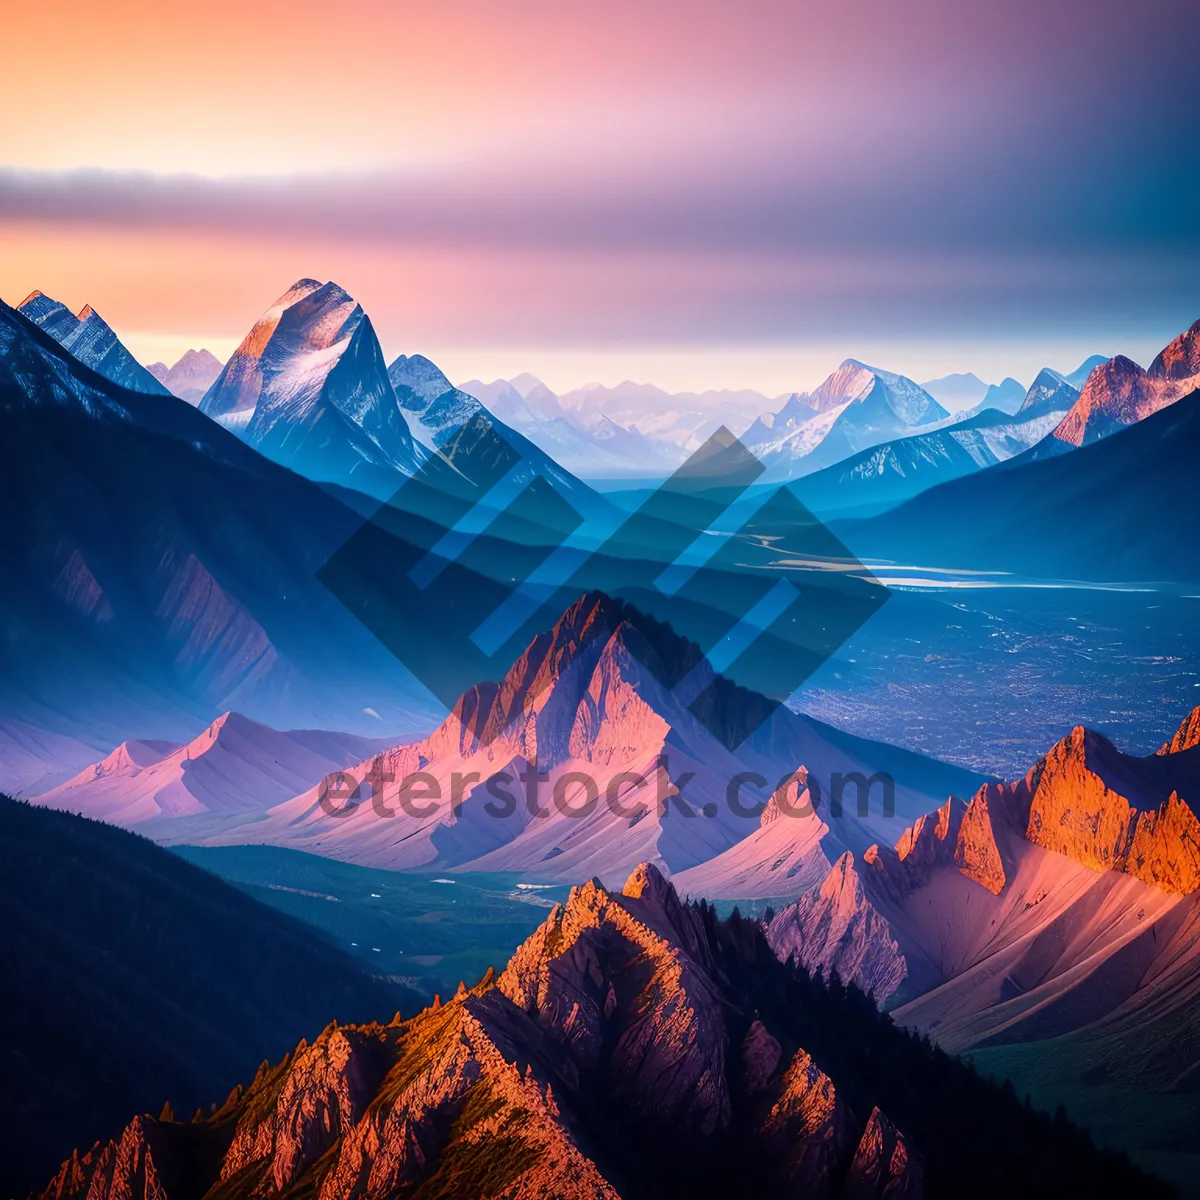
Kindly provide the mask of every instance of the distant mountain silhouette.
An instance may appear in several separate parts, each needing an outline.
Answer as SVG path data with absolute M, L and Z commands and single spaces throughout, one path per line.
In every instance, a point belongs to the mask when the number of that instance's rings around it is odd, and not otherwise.
M 199 404 L 206 392 L 221 372 L 223 365 L 209 350 L 203 348 L 199 350 L 189 349 L 170 367 L 161 362 L 148 365 L 147 370 L 174 395 L 193 404 Z
M 919 564 L 1007 571 L 1050 578 L 1107 581 L 1200 581 L 1200 545 L 1192 529 L 1192 515 L 1200 499 L 1200 482 L 1194 465 L 1200 449 L 1200 394 L 1192 393 L 1124 430 L 1073 451 L 1041 458 L 1037 447 L 1007 463 L 931 489 L 885 514 L 838 528 L 857 554 Z
M 980 403 L 990 386 L 972 372 L 949 374 L 945 376 L 923 382 L 920 386 L 946 408 L 951 413 L 964 411 Z

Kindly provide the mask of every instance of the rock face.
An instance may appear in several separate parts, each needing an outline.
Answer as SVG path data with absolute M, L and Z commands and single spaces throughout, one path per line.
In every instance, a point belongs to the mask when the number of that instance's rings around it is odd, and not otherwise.
M 773 1103 L 760 1125 L 760 1136 L 767 1151 L 778 1157 L 788 1184 L 798 1194 L 832 1194 L 845 1157 L 853 1143 L 854 1131 L 844 1104 L 831 1078 L 815 1064 L 807 1052 L 798 1049 L 771 1090 Z
M 75 316 L 66 306 L 38 291 L 33 291 L 16 310 L 47 332 L 67 350 L 87 366 L 112 382 L 136 391 L 166 395 L 170 392 L 152 373 L 138 363 L 109 326 L 91 306 L 87 305 Z
M 317 481 L 341 483 L 387 499 L 423 461 L 399 408 L 374 328 L 359 304 L 335 283 L 304 279 L 292 285 L 258 321 L 200 402 L 201 411 L 231 428 L 268 457 Z
M 767 938 L 773 950 L 782 960 L 797 959 L 809 972 L 821 971 L 826 977 L 835 974 L 846 983 L 853 983 L 881 1003 L 895 992 L 907 975 L 907 964 L 886 921 L 869 902 L 853 863 L 853 856 L 848 850 L 837 860 L 823 883 L 777 914 L 767 928 Z
M 1200 744 L 1200 706 L 1184 719 L 1179 728 L 1170 740 L 1158 751 L 1159 755 L 1175 754 L 1192 748 Z
M 922 1167 L 907 1139 L 893 1125 L 877 1107 L 872 1113 L 861 1139 L 846 1182 L 845 1193 L 847 1200 L 898 1200 L 923 1196 L 924 1186 Z
M 643 865 L 633 874 L 618 898 L 593 882 L 573 890 L 570 897 L 518 951 L 499 980 L 498 989 L 571 1050 L 573 1059 L 586 1071 L 602 1071 L 610 1094 L 633 1112 L 669 1120 L 675 1127 L 708 1135 L 728 1127 L 732 1105 L 726 1075 L 728 1041 L 720 1011 L 721 1000 L 705 959 L 705 935 L 697 909 L 682 907 L 674 891 L 653 866 Z
M 1180 746 L 1143 759 L 1123 754 L 1100 735 L 1078 726 L 1049 752 L 1028 774 L 1017 798 L 1027 813 L 1024 834 L 1029 840 L 1093 868 L 1121 871 L 1168 891 L 1186 895 L 1200 888 L 1200 822 L 1185 797 L 1196 794 L 1200 777 L 1200 753 L 1189 741 L 1198 717 L 1193 712 L 1169 746 Z
M 1200 384 L 1200 320 L 1189 329 L 1172 341 L 1155 359 L 1147 371 L 1126 357 L 1119 356 L 1095 368 L 1084 385 L 1078 399 L 1054 432 L 1055 439 L 1076 447 L 1108 435 L 1115 430 L 1143 419 L 1195 390 Z
M 676 1166 L 674 1142 L 712 1157 L 731 1180 L 763 1163 L 769 1194 L 920 1195 L 918 1155 L 878 1109 L 849 1098 L 803 1047 L 787 1051 L 759 1020 L 735 1040 L 737 1007 L 724 980 L 722 933 L 709 912 L 683 904 L 656 868 L 643 863 L 617 895 L 593 883 L 578 887 L 514 955 L 504 972 L 404 1022 L 341 1027 L 334 1023 L 273 1068 L 263 1065 L 247 1089 L 236 1088 L 221 1108 L 188 1124 L 139 1116 L 115 1140 L 69 1158 L 43 1194 L 49 1200 L 174 1200 L 182 1196 L 240 1197 L 309 1194 L 324 1200 L 383 1200 L 413 1192 L 454 1196 L 614 1198 L 645 1171 L 679 1170 L 681 1195 L 710 1189 L 697 1164 Z M 917 1179 L 915 1191 L 862 1191 L 862 1179 Z M 634 1139 L 638 1130 L 652 1135 L 640 1149 Z M 650 1193 L 640 1181 L 630 1194 Z
M 641 861 L 651 861 L 673 875 L 709 863 L 745 841 L 740 853 L 681 883 L 687 895 L 793 898 L 807 889 L 845 848 L 860 852 L 886 832 L 902 830 L 901 820 L 848 806 L 836 817 L 822 801 L 817 812 L 791 790 L 792 815 L 761 825 L 769 797 L 803 762 L 824 781 L 836 773 L 870 775 L 872 770 L 834 745 L 807 719 L 714 675 L 696 645 L 622 601 L 591 591 L 573 603 L 551 629 L 536 635 L 499 683 L 478 684 L 463 694 L 440 726 L 421 740 L 395 746 L 345 770 L 346 796 L 364 784 L 372 799 L 342 816 L 331 814 L 320 784 L 275 807 L 252 831 L 254 841 L 328 853 L 391 869 L 521 871 L 528 880 L 568 883 L 596 876 L 611 886 Z M 712 730 L 762 712 L 761 727 L 733 754 Z M 669 684 L 693 673 L 703 686 L 703 722 Z M 227 844 L 248 836 L 249 826 L 226 830 L 206 840 Z M 925 807 L 898 779 L 897 804 Z M 415 803 L 405 787 L 420 772 L 425 799 Z
M 954 864 L 963 874 L 979 883 L 996 896 L 1002 891 L 1007 881 L 1003 862 L 997 843 L 992 811 L 1000 794 L 994 786 L 988 784 L 972 798 L 965 811 L 955 846 Z
M 392 1200 L 396 1197 L 521 1198 L 812 1197 L 834 1200 L 922 1197 L 926 1177 L 949 1189 L 970 1175 L 973 1196 L 1058 1195 L 1075 1179 L 1088 1195 L 1157 1195 L 1151 1183 L 1120 1160 L 1097 1153 L 1075 1130 L 1061 1131 L 953 1060 L 899 1031 L 861 994 L 783 966 L 771 953 L 760 925 L 733 917 L 722 923 L 708 906 L 685 905 L 656 867 L 642 863 L 617 894 L 592 882 L 575 888 L 516 952 L 504 970 L 405 1020 L 328 1028 L 273 1067 L 264 1063 L 251 1083 L 185 1125 L 169 1115 L 137 1117 L 116 1139 L 70 1156 L 41 1196 L 49 1200 L 240 1200 L 309 1196 L 322 1200 Z
M 1005 830 L 1094 870 L 1123 872 L 1170 892 L 1185 895 L 1200 889 L 1200 821 L 1186 797 L 1200 794 L 1200 707 L 1185 719 L 1173 738 L 1150 757 L 1125 755 L 1098 733 L 1079 726 L 1057 744 L 1020 781 L 984 785 L 966 806 L 955 798 L 913 824 L 892 848 L 872 846 L 863 857 L 873 870 L 872 880 L 893 896 L 903 896 L 927 883 L 935 867 L 952 866 L 998 896 L 1008 882 L 1000 834 Z
M 172 1152 L 169 1142 L 174 1131 L 164 1123 L 147 1116 L 140 1116 L 131 1121 L 119 1138 L 104 1145 L 99 1144 L 82 1156 L 76 1152 L 62 1167 L 43 1195 L 49 1200 L 70 1200 L 75 1197 L 109 1196 L 132 1200 L 165 1200 L 168 1192 L 156 1160 L 171 1162 Z
M 809 474 L 866 449 L 948 417 L 947 411 L 926 391 L 906 377 L 848 359 L 809 396 L 792 396 L 779 414 L 757 420 L 741 439 L 777 476 L 786 477 Z
M 928 883 L 936 868 L 953 867 L 994 894 L 999 894 L 1006 882 L 1005 869 L 997 844 L 991 812 L 996 803 L 995 789 L 987 784 L 967 805 L 953 796 L 940 808 L 919 818 L 899 839 L 894 848 L 876 845 L 869 847 L 863 858 L 871 872 L 871 882 L 895 898 L 903 898 Z

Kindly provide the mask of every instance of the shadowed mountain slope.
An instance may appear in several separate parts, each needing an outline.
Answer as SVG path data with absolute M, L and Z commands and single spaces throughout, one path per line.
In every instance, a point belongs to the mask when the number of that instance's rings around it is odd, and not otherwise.
M 170 396 L 148 396 L 118 387 L 88 369 L 11 309 L 0 308 L 0 604 L 8 630 L 0 676 L 0 708 L 66 734 L 85 727 L 91 744 L 115 744 L 132 734 L 185 742 L 198 726 L 234 706 L 256 719 L 293 727 L 336 726 L 374 734 L 414 725 L 413 689 L 392 657 L 315 577 L 322 564 L 362 525 L 362 518 L 301 477 L 274 465 L 184 402 Z
M 1200 794 L 1200 710 L 1196 710 L 1156 755 L 1126 755 L 1094 731 L 1076 727 L 1017 781 L 985 785 L 966 803 L 954 797 L 913 824 L 894 844 L 873 846 L 860 856 L 844 855 L 820 882 L 773 917 L 766 934 L 777 953 L 855 983 L 891 1009 L 897 1020 L 955 1053 L 969 1052 L 1052 1107 L 1062 1103 L 1109 1145 L 1120 1146 L 1196 1193 L 1194 1123 L 1200 1109 L 1192 1081 L 1200 1068 L 1200 825 L 1194 805 Z
M 206 837 L 207 844 L 262 843 L 316 851 L 353 862 L 398 869 L 520 871 L 526 879 L 567 883 L 594 875 L 612 883 L 646 858 L 672 873 L 696 867 L 734 848 L 756 829 L 772 793 L 802 769 L 817 783 L 821 804 L 781 821 L 766 848 L 744 864 L 755 878 L 754 889 L 736 895 L 797 895 L 807 883 L 794 869 L 806 860 L 894 836 L 955 778 L 976 785 L 977 777 L 862 741 L 836 738 L 827 728 L 715 675 L 695 644 L 629 605 L 596 592 L 578 598 L 549 631 L 538 634 L 499 683 L 483 682 L 464 693 L 444 722 L 426 738 L 392 747 L 342 772 L 336 801 L 325 780 L 271 809 L 261 820 Z M 831 815 L 833 777 L 855 778 L 842 813 Z M 691 677 L 697 698 L 691 705 L 675 685 Z M 749 737 L 723 740 L 721 734 L 744 726 Z
M 0 1099 L 7 1149 L 0 1164 L 0 1189 L 13 1196 L 43 1180 L 74 1144 L 117 1134 L 131 1111 L 159 1110 L 165 1100 L 188 1112 L 249 1077 L 262 1057 L 283 1054 L 300 1036 L 314 1036 L 331 1018 L 366 1019 L 416 1001 L 412 992 L 373 978 L 318 934 L 142 838 L 107 825 L 0 798 L 0 924 L 6 987 L 5 1017 L 0 1029 L 0 1054 L 5 1080 Z
M 170 394 L 164 383 L 137 361 L 99 314 L 88 304 L 76 316 L 64 305 L 36 290 L 22 302 L 17 311 L 47 332 L 78 360 L 113 383 L 141 392 L 164 395 Z
M 885 558 L 899 562 L 1013 572 L 1045 578 L 1108 581 L 1200 581 L 1200 559 L 1190 517 L 1200 499 L 1200 481 L 1194 467 L 1200 443 L 1200 396 L 1193 393 L 1129 428 L 1068 453 L 1037 460 L 1035 451 L 971 476 L 934 487 L 888 513 L 866 520 L 838 525 L 839 533 L 860 556 Z
M 328 1027 L 313 1044 L 302 1043 L 275 1068 L 265 1068 L 214 1115 L 185 1125 L 164 1118 L 136 1117 L 119 1138 L 68 1159 L 44 1195 L 56 1199 L 319 1196 L 324 1200 L 500 1196 L 585 1198 L 821 1196 L 832 1200 L 975 1196 L 1160 1195 L 1164 1190 L 1116 1156 L 1098 1154 L 1077 1130 L 1034 1113 L 948 1057 L 893 1027 L 860 992 L 824 984 L 774 959 L 758 926 L 733 918 L 722 924 L 708 907 L 685 906 L 655 868 L 643 864 L 618 893 L 590 883 L 574 889 L 499 973 L 402 1023 Z

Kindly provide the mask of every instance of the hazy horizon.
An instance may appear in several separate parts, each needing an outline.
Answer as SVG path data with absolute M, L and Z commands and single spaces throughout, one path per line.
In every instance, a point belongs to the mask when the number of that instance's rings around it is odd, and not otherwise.
M 336 12 L 307 0 L 245 7 L 189 1 L 164 9 L 129 0 L 102 7 L 70 1 L 10 13 L 0 58 L 11 95 L 31 98 L 0 132 L 0 296 L 15 302 L 36 287 L 72 306 L 93 303 L 141 359 L 168 359 L 197 344 L 226 356 L 268 304 L 301 275 L 337 280 L 365 306 L 388 354 L 423 352 L 457 379 L 535 372 L 556 390 L 632 377 L 675 391 L 751 387 L 770 395 L 811 387 L 848 355 L 923 379 L 972 370 L 988 382 L 1073 366 L 1094 352 L 1148 359 L 1200 315 L 1200 228 L 1195 221 L 1196 165 L 1178 148 L 1190 144 L 1200 85 L 1191 64 L 1200 11 L 1163 0 L 1133 6 L 1021 0 L 1002 6 L 964 6 L 948 0 L 847 5 L 616 3 L 602 11 L 530 0 L 499 7 L 473 0 L 350 0 Z
M 529 373 L 559 394 L 591 386 L 614 387 L 627 382 L 658 387 L 671 393 L 702 393 L 712 391 L 755 391 L 770 399 L 815 389 L 843 360 L 851 357 L 924 383 L 955 374 L 975 374 L 984 384 L 998 384 L 1011 376 L 1027 388 L 1042 367 L 1069 373 L 1094 354 L 1122 354 L 1145 365 L 1186 326 L 1104 340 L 1032 338 L 1016 343 L 950 344 L 853 340 L 816 346 L 782 344 L 736 347 L 674 347 L 611 349 L 515 347 L 434 347 L 410 344 L 379 334 L 388 362 L 400 354 L 421 354 L 435 362 L 457 387 L 474 379 L 487 383 Z M 188 349 L 207 349 L 224 362 L 229 358 L 269 303 L 247 319 L 241 333 L 170 333 L 141 331 L 124 326 L 119 314 L 94 305 L 144 366 L 159 361 L 172 366 Z M 91 301 L 36 285 L 2 298 L 14 306 L 33 290 L 41 290 L 76 311 Z

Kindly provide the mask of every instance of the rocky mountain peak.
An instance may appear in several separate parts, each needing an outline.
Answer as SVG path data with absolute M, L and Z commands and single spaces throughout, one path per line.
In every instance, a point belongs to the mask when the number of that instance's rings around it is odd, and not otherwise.
M 1036 377 L 1017 410 L 1018 415 L 1028 418 L 1050 412 L 1069 410 L 1079 397 L 1079 390 L 1060 374 L 1048 368 L 1043 368 Z
M 940 808 L 931 813 L 921 816 L 897 841 L 895 849 L 900 860 L 914 867 L 933 865 L 945 845 L 954 846 L 967 807 L 957 797 L 951 797 Z
M 1200 821 L 1182 795 L 1185 788 L 1193 795 L 1200 781 L 1191 742 L 1195 732 L 1194 712 L 1163 751 L 1143 758 L 1125 754 L 1097 732 L 1079 726 L 1054 746 L 1012 791 L 1020 800 L 1013 810 L 1013 820 L 1028 840 L 1094 869 L 1122 871 L 1168 891 L 1186 895 L 1200 889 Z
M 157 378 L 136 361 L 111 328 L 88 303 L 75 315 L 64 305 L 36 290 L 19 307 L 21 314 L 44 330 L 75 358 L 106 379 L 132 390 L 160 395 L 168 394 L 166 389 Z
M 1157 379 L 1180 380 L 1191 380 L 1200 374 L 1200 319 L 1187 330 L 1181 334 L 1165 347 L 1153 361 L 1148 371 L 1148 375 Z
M 373 327 L 359 304 L 338 283 L 301 279 L 263 313 L 200 401 L 201 411 L 226 425 L 269 458 L 318 481 L 344 484 L 387 500 L 405 478 L 415 471 L 421 459 L 399 407 Z
M 318 1194 L 322 1200 L 386 1200 L 404 1194 L 617 1200 L 619 1194 L 812 1195 L 844 1200 L 922 1197 L 926 1172 L 954 1179 L 984 1156 L 1000 1187 L 986 1194 L 1027 1194 L 1029 1173 L 992 1132 L 994 1122 L 1029 1142 L 1035 1171 L 1056 1160 L 1050 1124 L 870 1011 L 860 997 L 788 969 L 769 952 L 758 924 L 735 918 L 722 923 L 708 906 L 683 906 L 660 871 L 642 863 L 617 895 L 594 880 L 573 890 L 515 953 L 504 970 L 404 1020 L 356 1025 L 329 1024 L 311 1043 L 303 1040 L 277 1066 L 264 1063 L 247 1087 L 235 1087 L 223 1105 L 184 1124 L 170 1114 L 135 1118 L 116 1139 L 69 1157 L 42 1195 L 47 1200 L 179 1200 L 204 1195 L 241 1199 Z M 1061 1144 L 1063 1177 L 1107 1167 L 1074 1131 Z M 838 864 L 836 892 L 857 899 L 860 891 L 850 859 Z M 877 979 L 889 964 L 878 939 L 860 964 Z M 667 908 L 677 912 L 671 924 L 658 919 Z
M 922 1163 L 910 1142 L 877 1107 L 872 1112 L 855 1154 L 847 1179 L 847 1195 L 903 1200 L 924 1195 L 924 1181 Z
M 656 866 L 648 862 L 640 864 L 628 878 L 622 890 L 622 895 L 628 898 L 648 900 L 647 902 L 661 905 L 668 894 L 674 894 L 673 889 L 666 879 Z
M 428 402 L 453 389 L 453 385 L 445 374 L 429 359 L 420 353 L 411 355 L 401 355 L 393 361 L 389 368 L 389 376 L 396 387 L 406 386 Z
M 810 394 L 806 402 L 807 406 L 818 412 L 824 412 L 847 402 L 863 397 L 875 384 L 876 376 L 873 370 L 857 360 L 848 358 Z
M 1192 392 L 1200 383 L 1200 334 L 1197 323 L 1162 350 L 1147 371 L 1125 356 L 1117 356 L 1097 366 L 1087 378 L 1075 403 L 1054 432 L 1054 437 L 1072 445 L 1081 445 L 1107 435 L 1114 430 L 1140 421 Z
M 1171 739 L 1160 748 L 1158 755 L 1181 753 L 1200 744 L 1200 707 L 1197 707 L 1185 718 Z
M 909 969 L 886 920 L 870 903 L 850 852 L 845 851 L 834 864 L 824 882 L 779 912 L 766 928 L 767 939 L 775 953 L 784 960 L 795 959 L 809 971 L 837 976 L 846 983 L 852 982 L 881 1002 L 894 993 L 906 977 Z
M 921 817 L 901 835 L 894 847 L 870 846 L 864 855 L 864 861 L 872 870 L 872 882 L 890 895 L 903 897 L 926 884 L 937 868 L 952 867 L 997 895 L 1005 886 L 1006 874 L 998 844 L 996 820 L 1004 822 L 1007 811 L 1006 794 L 994 785 L 984 785 L 968 804 L 953 796 L 936 810 Z

